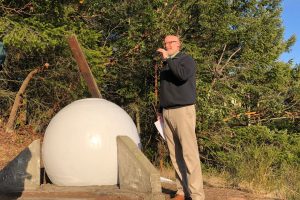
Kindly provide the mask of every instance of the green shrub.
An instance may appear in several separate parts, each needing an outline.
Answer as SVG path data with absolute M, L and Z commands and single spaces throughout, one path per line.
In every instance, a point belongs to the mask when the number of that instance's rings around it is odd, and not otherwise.
M 289 198 L 295 198 L 299 193 L 300 183 L 299 179 L 300 159 L 300 136 L 297 134 L 289 134 L 285 131 L 272 131 L 264 126 L 250 126 L 248 127 L 238 128 L 230 130 L 226 130 L 222 134 L 218 133 L 211 134 L 206 138 L 208 143 L 204 142 L 204 149 L 208 148 L 210 152 L 205 152 L 212 157 L 213 163 L 208 160 L 204 163 L 219 169 L 220 171 L 225 170 L 230 174 L 231 183 L 235 186 L 242 184 L 246 184 L 248 188 L 256 191 L 260 190 L 275 191 L 280 191 L 284 194 L 289 195 Z

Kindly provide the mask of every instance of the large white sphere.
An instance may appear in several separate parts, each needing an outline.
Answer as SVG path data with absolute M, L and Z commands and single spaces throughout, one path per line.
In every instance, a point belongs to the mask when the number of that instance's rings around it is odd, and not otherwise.
M 46 172 L 52 182 L 57 185 L 62 186 L 77 186 L 100 185 L 113 185 L 117 184 L 118 175 L 117 156 L 117 150 L 116 137 L 119 135 L 128 135 L 139 147 L 140 141 L 135 124 L 127 113 L 120 107 L 113 103 L 103 99 L 90 98 L 76 101 L 70 104 L 57 113 L 51 121 L 46 130 L 44 137 L 42 148 L 42 156 Z

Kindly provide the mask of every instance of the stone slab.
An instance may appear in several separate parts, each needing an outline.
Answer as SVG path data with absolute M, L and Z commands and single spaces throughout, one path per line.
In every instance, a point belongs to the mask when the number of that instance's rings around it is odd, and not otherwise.
M 160 174 L 157 170 L 140 150 L 134 142 L 127 136 L 118 136 L 117 139 L 118 159 L 118 163 L 119 181 L 120 189 L 127 189 L 129 190 L 148 194 L 145 199 L 154 200 L 158 200 L 165 199 L 161 192 Z

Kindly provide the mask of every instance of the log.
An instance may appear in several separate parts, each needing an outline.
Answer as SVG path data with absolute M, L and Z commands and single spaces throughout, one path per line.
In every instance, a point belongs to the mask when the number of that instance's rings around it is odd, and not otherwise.
M 13 106 L 12 107 L 8 121 L 6 124 L 6 128 L 5 128 L 7 132 L 12 132 L 14 129 L 14 124 L 17 114 L 19 108 L 22 101 L 23 95 L 30 81 L 33 77 L 36 74 L 40 72 L 49 67 L 49 64 L 45 62 L 44 66 L 36 68 L 29 73 L 23 82 L 19 90 L 16 95 Z

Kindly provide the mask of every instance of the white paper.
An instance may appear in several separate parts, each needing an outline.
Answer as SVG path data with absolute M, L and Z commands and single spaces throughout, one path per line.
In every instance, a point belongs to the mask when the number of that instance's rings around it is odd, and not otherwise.
M 162 120 L 158 120 L 154 123 L 159 133 L 162 137 L 165 141 L 164 133 L 163 132 L 163 128 L 164 124 Z
M 164 177 L 160 177 L 160 182 L 173 183 L 175 182 L 169 179 Z

